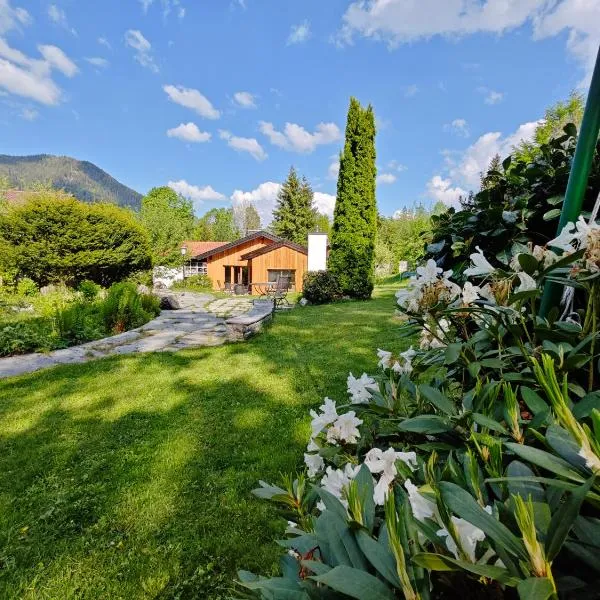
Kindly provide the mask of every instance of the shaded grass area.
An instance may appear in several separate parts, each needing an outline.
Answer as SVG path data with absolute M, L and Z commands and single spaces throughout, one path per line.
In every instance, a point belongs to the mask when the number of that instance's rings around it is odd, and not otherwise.
M 267 574 L 275 571 L 280 548 L 272 541 L 282 534 L 285 524 L 273 506 L 250 495 L 259 478 L 276 481 L 281 473 L 299 468 L 309 432 L 308 409 L 317 406 L 325 395 L 345 402 L 347 371 L 357 374 L 376 369 L 375 349 L 403 350 L 394 313 L 394 286 L 377 287 L 374 300 L 303 308 L 278 315 L 268 331 L 247 343 L 179 352 L 108 358 L 78 366 L 65 366 L 0 382 L 0 598 L 49 599 L 149 599 L 226 598 L 237 568 L 245 568 Z

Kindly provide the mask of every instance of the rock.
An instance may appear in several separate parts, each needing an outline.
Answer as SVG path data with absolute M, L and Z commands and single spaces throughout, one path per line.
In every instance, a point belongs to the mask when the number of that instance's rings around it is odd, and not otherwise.
M 57 286 L 50 284 L 51 285 L 44 286 L 40 288 L 40 294 L 45 296 L 58 290 Z
M 160 308 L 163 310 L 177 310 L 181 308 L 181 304 L 176 297 L 170 294 L 159 294 L 160 304 Z
M 308 301 L 306 298 L 301 298 L 299 302 L 299 303 L 301 306 L 305 306 L 308 305 L 309 302 Z

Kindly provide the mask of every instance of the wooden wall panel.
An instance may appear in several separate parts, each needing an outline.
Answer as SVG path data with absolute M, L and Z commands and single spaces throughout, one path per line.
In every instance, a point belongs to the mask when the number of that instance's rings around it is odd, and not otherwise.
M 213 290 L 219 290 L 219 281 L 224 285 L 225 277 L 225 266 L 246 266 L 249 261 L 242 261 L 240 257 L 245 254 L 261 248 L 272 243 L 271 241 L 265 238 L 259 238 L 237 246 L 231 250 L 217 253 L 208 259 L 207 272 L 213 283 Z
M 298 292 L 302 290 L 303 275 L 307 268 L 307 256 L 304 254 L 295 250 L 284 246 L 257 257 L 251 260 L 251 282 L 258 282 L 263 283 L 268 281 L 268 269 L 278 269 L 295 270 L 295 288 Z

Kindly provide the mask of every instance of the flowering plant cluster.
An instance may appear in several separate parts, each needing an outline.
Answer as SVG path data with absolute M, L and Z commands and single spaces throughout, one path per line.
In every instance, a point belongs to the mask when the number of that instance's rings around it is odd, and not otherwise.
M 291 515 L 286 539 L 279 543 L 289 550 L 282 560 L 282 577 L 267 579 L 242 571 L 239 582 L 250 597 L 277 599 L 355 598 L 364 599 L 520 598 L 524 600 L 595 597 L 600 569 L 600 455 L 600 391 L 598 383 L 598 320 L 600 316 L 600 226 L 582 221 L 568 225 L 548 246 L 515 246 L 504 269 L 494 268 L 481 249 L 471 255 L 471 264 L 461 275 L 462 286 L 430 259 L 397 295 L 398 309 L 407 317 L 403 329 L 413 346 L 401 353 L 378 349 L 378 374 L 347 375 L 347 399 L 325 399 L 319 409 L 311 411 L 311 436 L 304 457 L 306 471 L 280 487 L 262 483 L 256 495 L 284 504 Z M 543 317 L 538 315 L 542 288 L 547 281 L 566 286 L 562 304 Z

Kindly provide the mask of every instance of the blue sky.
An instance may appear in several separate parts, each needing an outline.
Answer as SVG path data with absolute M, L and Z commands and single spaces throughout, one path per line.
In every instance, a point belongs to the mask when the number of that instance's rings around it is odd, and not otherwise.
M 440 200 L 452 205 L 460 193 L 476 187 L 479 173 L 497 151 L 505 155 L 520 138 L 530 136 L 545 108 L 577 88 L 585 90 L 600 39 L 600 0 L 302 0 L 0 0 L 0 154 L 62 154 L 93 162 L 124 183 L 143 193 L 153 186 L 169 184 L 194 200 L 197 212 L 242 201 L 253 201 L 267 221 L 280 183 L 292 164 L 312 182 L 320 210 L 331 213 L 334 203 L 336 158 L 341 145 L 349 96 L 374 105 L 377 121 L 378 206 L 386 216 L 403 207 Z

